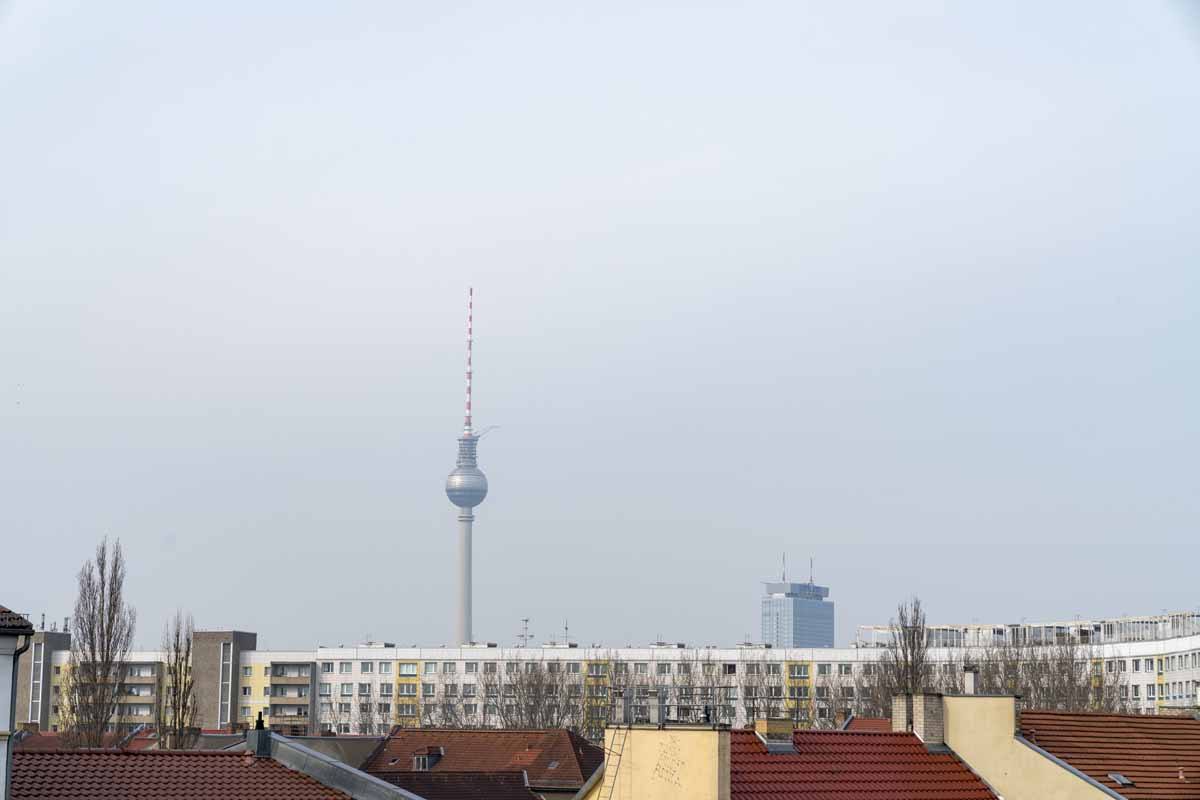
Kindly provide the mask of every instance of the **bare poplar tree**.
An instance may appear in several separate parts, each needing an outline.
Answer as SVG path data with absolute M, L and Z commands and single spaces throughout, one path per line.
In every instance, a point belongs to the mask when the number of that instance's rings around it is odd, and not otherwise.
M 110 552 L 106 538 L 97 548 L 95 558 L 86 562 L 78 574 L 78 593 L 75 605 L 71 641 L 71 667 L 64 680 L 65 709 L 64 730 L 66 741 L 76 746 L 97 748 L 103 746 L 104 736 L 117 709 L 117 701 L 125 689 L 128 654 L 132 646 L 136 617 L 134 609 L 126 604 L 124 596 L 125 563 L 119 539 Z
M 914 694 L 926 691 L 930 685 L 931 672 L 928 657 L 928 640 L 925 614 L 919 598 L 914 595 L 910 600 L 900 603 L 897 608 L 897 617 L 892 623 L 892 639 L 885 651 L 882 662 L 894 692 L 901 694 Z
M 185 617 L 181 610 L 177 610 L 173 619 L 164 628 L 161 647 L 164 654 L 164 674 L 162 684 L 164 695 L 156 704 L 158 716 L 157 725 L 160 747 L 170 749 L 189 749 L 198 737 L 199 732 L 195 725 L 196 707 L 191 662 L 192 656 L 194 625 L 190 614 Z

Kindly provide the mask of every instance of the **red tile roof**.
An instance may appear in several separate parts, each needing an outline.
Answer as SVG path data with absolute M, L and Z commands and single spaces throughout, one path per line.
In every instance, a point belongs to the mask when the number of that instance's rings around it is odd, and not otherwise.
M 530 789 L 523 772 L 436 772 L 397 772 L 381 773 L 378 777 L 428 800 L 476 800 L 481 797 L 490 800 L 539 800 L 539 796 Z
M 950 752 L 931 753 L 916 736 L 910 733 L 859 733 L 848 731 L 796 731 L 793 735 L 794 754 L 770 752 L 754 731 L 736 730 L 731 732 L 730 775 L 732 800 L 995 800 L 995 796 L 987 786 Z
M 1200 798 L 1200 721 L 1187 717 L 1123 715 L 1034 711 L 1022 711 L 1018 727 L 1023 737 L 1107 787 L 1132 800 L 1159 798 Z M 1133 781 L 1135 786 L 1122 786 L 1107 776 L 1118 772 Z
M 59 732 L 19 732 L 14 741 L 14 751 L 42 752 L 75 749 L 68 746 Z M 122 733 L 110 732 L 103 735 L 102 742 L 105 749 L 109 748 L 117 749 L 127 735 Z
M 431 747 L 443 747 L 444 754 L 432 768 L 434 772 L 500 772 L 525 770 L 532 786 L 544 788 L 579 789 L 603 762 L 603 750 L 574 733 L 562 729 L 529 731 L 511 730 L 459 730 L 395 727 L 380 749 L 368 760 L 364 770 L 386 780 L 386 773 L 413 771 L 413 757 Z
M 6 607 L 0 606 L 0 633 L 7 635 L 23 635 L 32 634 L 34 631 L 32 624 L 27 618 L 10 610 Z
M 853 716 L 847 720 L 845 730 L 853 732 L 871 732 L 888 733 L 892 732 L 891 720 L 886 718 L 861 717 Z
M 347 800 L 348 795 L 327 787 L 312 778 L 284 767 L 276 761 L 243 753 L 164 751 L 123 751 L 89 750 L 38 752 L 17 750 L 13 753 L 12 776 L 12 800 L 220 800 Z

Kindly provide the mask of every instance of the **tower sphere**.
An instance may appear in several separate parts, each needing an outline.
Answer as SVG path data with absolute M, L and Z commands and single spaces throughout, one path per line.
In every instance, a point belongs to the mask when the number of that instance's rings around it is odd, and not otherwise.
M 446 481 L 446 495 L 453 504 L 461 508 L 472 508 L 482 503 L 488 493 L 488 483 L 484 474 L 477 466 L 459 466 L 450 473 Z

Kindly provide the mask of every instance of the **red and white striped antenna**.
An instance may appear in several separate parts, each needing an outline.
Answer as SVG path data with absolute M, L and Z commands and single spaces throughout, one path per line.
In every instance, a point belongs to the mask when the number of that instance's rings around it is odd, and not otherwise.
M 466 386 L 465 409 L 465 419 L 464 428 L 466 432 L 472 432 L 472 356 L 473 334 L 473 287 L 469 287 L 466 345 Z

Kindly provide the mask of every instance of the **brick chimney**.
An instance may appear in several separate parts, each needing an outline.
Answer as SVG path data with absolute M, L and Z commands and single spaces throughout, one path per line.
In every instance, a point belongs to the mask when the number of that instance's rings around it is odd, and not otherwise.
M 942 695 L 926 693 L 913 696 L 913 707 L 912 730 L 927 746 L 944 744 L 944 713 Z
M 912 728 L 911 721 L 913 700 L 912 695 L 908 694 L 898 694 L 893 696 L 892 701 L 892 732 L 909 732 Z
M 941 694 L 922 693 L 913 695 L 901 694 L 893 696 L 892 707 L 892 732 L 912 732 L 927 745 L 944 745 L 944 712 Z

